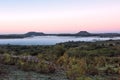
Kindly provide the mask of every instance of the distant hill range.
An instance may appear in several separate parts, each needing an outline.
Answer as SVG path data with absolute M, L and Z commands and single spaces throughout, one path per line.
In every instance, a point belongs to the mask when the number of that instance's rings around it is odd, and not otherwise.
M 2 39 L 7 38 L 23 38 L 37 36 L 75 36 L 88 37 L 94 36 L 103 37 L 120 37 L 120 33 L 90 33 L 86 31 L 80 31 L 80 32 L 72 34 L 67 33 L 69 34 L 46 34 L 42 32 L 30 32 L 23 34 L 12 34 L 4 35 L 0 35 L 1 40 Z

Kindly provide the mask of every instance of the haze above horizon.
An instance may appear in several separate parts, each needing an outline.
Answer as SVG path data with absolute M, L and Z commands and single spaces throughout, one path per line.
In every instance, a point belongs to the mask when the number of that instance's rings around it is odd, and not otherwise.
M 75 33 L 81 31 L 96 32 L 94 33 L 100 32 L 98 33 L 105 32 L 120 32 L 120 0 L 0 0 L 0 34 L 9 33 L 23 33 L 31 31 L 34 31 L 48 33 Z

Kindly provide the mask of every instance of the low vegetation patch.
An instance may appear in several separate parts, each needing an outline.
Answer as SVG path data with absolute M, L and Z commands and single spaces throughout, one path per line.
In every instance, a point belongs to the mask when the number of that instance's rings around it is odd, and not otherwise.
M 109 75 L 115 76 L 116 74 L 118 78 L 115 78 L 115 80 L 119 80 L 120 70 L 120 42 L 119 40 L 113 41 L 109 40 L 111 41 L 90 42 L 69 42 L 57 44 L 53 46 L 19 46 L 5 45 L 1 45 L 0 48 L 0 64 L 8 65 L 12 65 L 16 66 L 20 69 L 26 71 L 33 71 L 38 73 L 49 74 L 55 73 L 58 72 L 64 72 L 69 80 L 107 80 L 113 80 L 112 78 L 106 77 L 105 76 L 109 76 L 112 77 Z M 4 73 L 6 72 L 2 71 L 2 67 L 0 67 L 0 74 Z M 104 76 L 104 79 L 102 77 L 100 78 L 95 76 L 103 76 Z

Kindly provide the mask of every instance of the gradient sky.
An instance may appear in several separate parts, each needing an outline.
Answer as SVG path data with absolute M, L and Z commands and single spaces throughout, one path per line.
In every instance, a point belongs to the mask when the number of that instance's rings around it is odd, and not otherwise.
M 79 31 L 85 30 L 91 32 L 120 32 L 120 0 L 0 0 L 0 32 L 1 34 L 10 33 L 24 33 L 30 31 L 38 31 L 48 33 L 75 33 Z

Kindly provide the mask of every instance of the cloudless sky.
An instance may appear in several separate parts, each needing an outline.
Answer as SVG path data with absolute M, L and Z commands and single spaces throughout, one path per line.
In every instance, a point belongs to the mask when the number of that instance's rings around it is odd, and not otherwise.
M 120 0 L 0 0 L 0 32 L 1 34 L 8 33 L 24 33 L 30 31 L 35 31 L 49 33 L 75 33 L 81 31 L 98 32 L 120 32 Z

